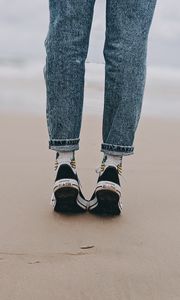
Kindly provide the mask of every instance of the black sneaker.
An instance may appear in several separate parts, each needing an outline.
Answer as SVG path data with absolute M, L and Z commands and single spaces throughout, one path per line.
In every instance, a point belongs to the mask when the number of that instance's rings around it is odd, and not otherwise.
M 58 162 L 59 153 L 57 151 L 56 155 L 55 168 L 56 173 L 55 176 L 55 181 L 53 189 L 53 191 L 51 199 L 51 203 L 54 208 L 54 211 L 58 212 L 73 213 L 78 213 L 86 211 L 87 209 L 88 202 L 83 195 L 80 186 L 80 182 L 77 173 L 76 168 L 76 164 L 75 159 L 73 159 L 69 162 Z
M 94 192 L 90 200 L 89 201 L 89 211 L 96 214 L 115 215 L 120 215 L 122 211 L 121 191 L 120 178 L 122 167 L 122 165 L 120 164 L 116 166 L 114 165 L 110 165 L 106 166 L 106 165 L 102 163 L 101 166 L 101 170 L 99 173 L 99 175 L 96 187 Z

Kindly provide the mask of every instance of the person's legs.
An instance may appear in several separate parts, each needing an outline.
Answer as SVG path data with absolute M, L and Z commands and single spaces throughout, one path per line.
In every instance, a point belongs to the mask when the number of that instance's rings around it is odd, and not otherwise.
M 146 68 L 147 40 L 150 27 L 155 6 L 156 0 L 107 0 L 106 11 L 106 37 L 104 46 L 105 70 L 105 85 L 104 102 L 103 125 L 102 131 L 103 139 L 101 146 L 101 150 L 104 154 L 95 190 L 90 200 L 89 206 L 89 210 L 95 213 L 103 213 L 116 215 L 121 213 L 122 209 L 120 175 L 122 175 L 122 160 L 123 156 L 133 154 L 134 150 L 133 141 L 140 116 L 145 82 Z
M 45 40 L 46 54 L 46 63 L 44 69 L 44 74 L 47 96 L 46 113 L 49 137 L 49 149 L 56 150 L 55 171 L 55 179 L 51 201 L 55 211 L 62 212 L 81 212 L 87 210 L 87 202 L 81 191 L 80 184 L 76 169 L 75 155 L 75 151 L 79 149 L 79 139 L 81 124 L 83 106 L 84 90 L 85 61 L 87 56 L 89 41 L 91 27 L 95 0 L 49 0 L 50 17 L 49 30 Z
M 79 149 L 79 138 L 81 126 L 83 104 L 84 86 L 85 62 L 87 54 L 89 42 L 89 38 L 93 15 L 94 4 L 95 0 L 49 0 L 50 17 L 49 30 L 45 40 L 46 54 L 46 64 L 44 68 L 44 75 L 46 84 L 47 98 L 46 114 L 49 136 L 49 148 L 58 151 L 71 151 Z
M 147 40 L 155 5 L 157 0 L 107 0 L 106 13 L 106 37 L 104 47 L 105 69 L 105 84 L 104 103 L 103 126 L 103 142 L 100 150 L 106 154 L 117 155 L 126 155 L 133 154 L 134 150 L 133 142 L 141 111 L 144 88 L 145 83 L 146 69 Z

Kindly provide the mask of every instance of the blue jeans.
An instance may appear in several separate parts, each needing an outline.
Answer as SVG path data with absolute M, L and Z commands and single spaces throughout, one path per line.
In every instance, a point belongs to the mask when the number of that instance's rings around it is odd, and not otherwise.
M 148 35 L 156 3 L 156 0 L 106 0 L 106 35 L 104 45 L 103 53 L 105 61 L 105 74 L 104 105 L 102 131 L 102 138 L 101 151 L 107 154 L 116 155 L 129 155 L 134 153 L 134 147 L 133 143 L 140 116 L 146 76 L 146 67 L 147 45 Z M 46 62 L 44 68 L 44 76 L 46 85 L 47 99 L 46 113 L 49 136 L 49 148 L 58 151 L 70 151 L 79 149 L 80 131 L 81 127 L 84 90 L 85 63 L 87 55 L 94 8 L 95 0 L 49 0 L 50 20 L 48 33 L 44 42 L 46 50 Z

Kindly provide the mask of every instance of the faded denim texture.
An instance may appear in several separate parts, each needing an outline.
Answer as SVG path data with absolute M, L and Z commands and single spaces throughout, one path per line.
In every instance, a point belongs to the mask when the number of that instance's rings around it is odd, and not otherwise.
M 106 34 L 103 51 L 105 63 L 104 108 L 102 130 L 102 138 L 101 151 L 108 154 L 119 155 L 128 155 L 134 153 L 134 147 L 133 143 L 141 112 L 146 74 L 147 43 L 149 31 L 156 3 L 156 0 L 106 0 Z M 70 151 L 79 149 L 79 140 L 81 126 L 84 91 L 85 62 L 87 55 L 94 8 L 95 0 L 49 0 L 50 20 L 48 33 L 45 40 L 46 56 L 46 63 L 44 69 L 44 75 L 46 84 L 47 100 L 46 113 L 49 136 L 49 148 L 58 151 Z

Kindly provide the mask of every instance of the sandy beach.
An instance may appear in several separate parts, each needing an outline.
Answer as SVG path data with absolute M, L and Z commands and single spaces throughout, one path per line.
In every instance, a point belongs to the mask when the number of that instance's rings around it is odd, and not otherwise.
M 135 155 L 124 158 L 123 167 L 124 180 L 122 181 L 124 209 L 122 216 L 110 218 L 99 217 L 88 214 L 67 216 L 55 213 L 50 205 L 50 199 L 54 177 L 54 162 L 55 152 L 48 149 L 48 138 L 45 118 L 39 117 L 3 114 L 0 118 L 1 151 L 0 160 L 0 192 L 1 198 L 0 221 L 0 299 L 5 300 L 37 299 L 41 300 L 57 299 L 70 300 L 74 299 L 119 300 L 180 300 L 180 240 L 179 236 L 180 220 L 179 216 L 180 206 L 180 194 L 179 187 L 180 169 L 179 140 L 180 122 L 166 119 L 142 118 L 136 134 L 135 147 Z M 101 131 L 101 118 L 86 116 L 83 120 L 80 148 L 76 155 L 78 172 L 85 196 L 89 198 L 94 188 L 97 177 L 95 170 L 99 165 L 102 155 L 100 151 Z
M 54 213 L 50 201 L 54 180 L 54 168 L 55 152 L 48 149 L 48 134 L 45 116 L 46 92 L 43 73 L 46 57 L 44 43 L 48 33 L 49 17 L 48 1 L 41 0 L 23 1 L 0 1 L 1 5 L 0 15 L 1 33 L 0 64 L 0 136 L 1 140 L 0 161 L 0 300 L 180 300 L 180 190 L 179 186 L 180 176 L 180 63 L 179 55 L 180 49 L 180 1 L 163 0 L 157 4 L 149 36 L 147 63 L 147 77 L 141 117 L 135 140 L 135 154 L 123 158 L 123 177 L 121 181 L 122 188 L 123 214 L 119 217 L 99 217 L 86 213 L 82 215 L 66 215 Z M 98 175 L 95 171 L 100 165 L 103 154 L 100 150 L 102 113 L 103 113 L 105 68 L 103 51 L 105 39 L 106 21 L 106 1 L 96 0 L 95 5 L 87 58 L 82 130 L 81 131 L 80 150 L 76 152 L 77 169 L 84 195 L 89 199 L 94 190 Z

